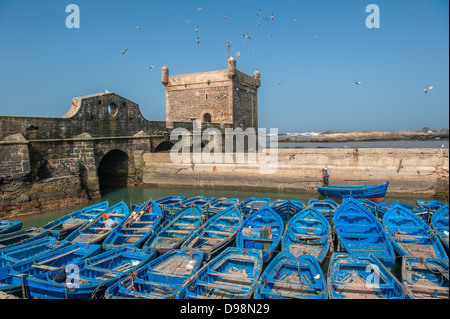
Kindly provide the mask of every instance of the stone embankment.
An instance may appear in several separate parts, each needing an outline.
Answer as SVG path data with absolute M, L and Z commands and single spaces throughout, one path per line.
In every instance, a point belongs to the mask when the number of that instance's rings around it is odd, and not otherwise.
M 172 163 L 169 153 L 144 153 L 145 167 L 143 177 L 144 184 L 151 185 L 197 187 L 221 187 L 247 189 L 261 189 L 285 191 L 307 191 L 316 192 L 321 183 L 321 171 L 326 166 L 331 176 L 330 183 L 337 185 L 368 185 L 389 182 L 388 194 L 410 195 L 416 197 L 432 198 L 437 195 L 441 198 L 448 199 L 449 167 L 449 149 L 390 149 L 386 148 L 360 149 L 278 149 L 278 157 L 276 173 L 270 174 L 261 174 L 261 169 L 267 167 L 268 163 L 253 163 L 207 164 L 200 163 L 178 164 Z
M 422 140 L 445 139 L 449 139 L 449 131 L 444 129 L 439 132 L 431 131 L 390 132 L 363 131 L 345 132 L 341 132 L 329 131 L 316 136 L 296 137 L 285 137 L 279 138 L 278 142 L 292 142 L 299 143 L 303 142 L 308 143 L 312 142 L 315 143 L 342 142 L 365 141 L 385 141 L 408 140 Z

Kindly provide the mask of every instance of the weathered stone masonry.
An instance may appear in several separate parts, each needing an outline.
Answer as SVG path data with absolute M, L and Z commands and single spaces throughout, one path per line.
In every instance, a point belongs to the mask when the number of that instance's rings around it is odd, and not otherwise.
M 230 60 L 228 70 L 199 73 L 194 76 L 184 75 L 183 87 L 178 87 L 173 99 L 171 95 L 168 102 L 177 101 L 176 108 L 167 113 L 168 121 L 149 121 L 142 116 L 139 105 L 114 93 L 109 92 L 74 98 L 67 114 L 60 118 L 0 116 L 0 215 L 45 211 L 69 204 L 78 204 L 100 196 L 100 186 L 125 185 L 141 184 L 145 165 L 143 158 L 144 153 L 168 150 L 177 141 L 169 141 L 172 128 L 182 127 L 192 131 L 193 126 L 192 119 L 203 119 L 204 114 L 209 113 L 212 118 L 206 118 L 201 128 L 212 127 L 218 128 L 223 133 L 225 129 L 236 125 L 244 129 L 257 126 L 256 90 L 259 85 L 259 72 L 253 78 L 236 70 L 234 61 Z M 226 93 L 214 81 L 214 74 L 226 75 Z M 198 104 L 198 100 L 186 98 L 191 95 L 205 97 L 205 93 L 209 95 L 207 103 Z M 175 77 L 170 77 L 165 86 L 175 88 Z M 176 110 L 187 110 L 184 117 L 177 117 Z M 225 100 L 227 104 L 227 110 L 220 111 Z M 199 78 L 207 79 L 202 84 L 197 83 Z M 234 93 L 245 88 L 245 93 Z M 224 116 L 217 116 L 221 111 Z M 180 98 L 176 98 L 176 94 L 180 94 Z

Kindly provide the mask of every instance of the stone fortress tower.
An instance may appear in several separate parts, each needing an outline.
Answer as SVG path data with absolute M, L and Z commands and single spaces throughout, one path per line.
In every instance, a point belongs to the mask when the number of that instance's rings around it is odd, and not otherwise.
M 228 68 L 225 70 L 188 74 L 170 76 L 168 68 L 164 66 L 161 71 L 161 82 L 165 86 L 166 100 L 166 120 L 169 127 L 174 122 L 181 122 L 197 120 L 204 122 L 229 124 L 235 127 L 239 127 L 245 129 L 250 127 L 257 130 L 258 126 L 257 117 L 257 91 L 261 82 L 260 72 L 255 71 L 252 77 L 241 72 L 236 69 L 236 61 L 232 56 L 228 60 Z

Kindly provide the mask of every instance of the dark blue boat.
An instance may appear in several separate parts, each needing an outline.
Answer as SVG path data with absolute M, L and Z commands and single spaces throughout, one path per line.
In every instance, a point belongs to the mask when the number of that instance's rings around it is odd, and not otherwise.
M 336 252 L 332 254 L 327 277 L 328 297 L 332 299 L 376 299 L 380 298 L 387 299 L 402 299 L 407 298 L 402 285 L 388 269 L 377 258 L 372 255 L 369 257 L 364 257 Z
M 330 224 L 332 220 L 332 216 L 337 208 L 338 208 L 338 205 L 334 200 L 330 199 L 321 199 L 323 200 L 315 199 L 310 199 L 308 202 L 308 207 L 314 208 L 314 209 L 322 214 L 327 220 Z
M 18 221 L 12 221 L 4 220 L 0 220 L 0 234 L 6 234 L 12 232 L 19 231 L 22 227 L 22 222 Z
M 123 277 L 130 273 L 135 272 L 155 258 L 157 252 L 153 251 L 144 252 L 138 249 L 127 246 L 108 250 L 100 254 L 85 260 L 75 263 L 63 270 L 69 278 L 71 282 L 66 281 L 60 282 L 55 279 L 62 270 L 48 272 L 28 278 L 28 285 L 30 297 L 40 299 L 93 299 L 102 298 L 106 289 Z M 72 274 L 71 270 L 76 270 Z
M 84 226 L 95 218 L 100 212 L 104 212 L 109 206 L 109 201 L 106 201 L 87 207 L 64 216 L 39 228 L 46 230 L 54 231 L 58 232 L 60 241 L 64 239 L 72 232 L 80 227 Z
M 363 198 L 361 198 L 357 200 L 360 202 L 374 214 L 377 218 L 382 219 L 384 215 L 387 211 L 389 208 L 389 206 L 384 205 L 380 205 L 380 203 L 376 203 L 370 200 Z
M 176 294 L 192 275 L 196 273 L 201 266 L 203 261 L 203 253 L 198 251 L 188 252 L 181 250 L 173 250 L 153 260 L 139 270 L 135 274 L 125 277 L 108 288 L 105 293 L 105 299 L 173 299 Z
M 191 234 L 200 227 L 203 222 L 203 217 L 201 211 L 196 205 L 184 208 L 176 217 L 165 222 L 152 234 L 144 244 L 143 248 L 148 248 L 157 250 L 160 253 L 165 253 L 172 249 L 178 249 Z
M 41 239 L 50 236 L 58 239 L 59 235 L 58 232 L 54 231 L 44 230 L 39 228 L 33 227 L 28 227 L 30 228 L 23 229 L 13 232 L 0 235 L 0 249 L 7 247 L 11 247 L 15 245 L 19 245 L 27 243 Z
M 430 226 L 423 220 L 409 210 L 400 205 L 392 204 L 391 208 L 386 213 L 383 218 L 383 224 L 395 249 L 400 256 L 410 256 L 426 258 L 435 258 L 444 260 L 448 262 L 448 257 L 442 244 L 437 236 L 432 230 Z
M 402 281 L 405 287 L 406 287 L 411 298 L 418 299 L 449 299 L 449 263 L 442 260 L 436 259 L 427 259 L 416 257 L 402 257 Z
M 122 201 L 110 207 L 104 211 L 99 213 L 90 223 L 72 232 L 71 234 L 67 236 L 65 240 L 72 243 L 101 244 L 104 240 L 121 222 L 127 218 L 130 213 L 127 205 Z
M 306 207 L 305 206 L 300 200 L 292 200 L 278 199 L 276 200 L 270 204 L 270 206 L 275 212 L 279 214 L 283 221 L 287 222 Z
M 263 251 L 263 255 L 264 263 L 269 260 L 277 248 L 281 241 L 284 226 L 283 221 L 279 215 L 268 206 L 258 210 L 247 217 L 244 221 L 237 235 L 236 243 L 236 247 L 244 249 L 257 249 Z
M 45 238 L 20 245 L 15 245 L 11 247 L 8 247 L 0 250 L 0 269 L 7 266 L 12 265 L 18 262 L 32 258 L 34 258 L 38 256 L 61 247 L 64 245 L 53 237 L 45 237 Z
M 181 248 L 187 251 L 202 251 L 205 255 L 205 260 L 207 261 L 214 255 L 233 243 L 236 237 L 238 231 L 243 222 L 243 216 L 237 206 L 235 206 L 224 210 L 216 215 L 205 223 L 198 229 L 190 235 L 182 245 Z
M 197 274 L 190 279 L 177 294 L 176 299 L 250 299 L 254 291 L 258 279 L 261 274 L 263 263 L 262 251 L 253 249 L 242 249 L 233 247 L 229 247 L 197 272 Z
M 328 197 L 339 198 L 350 198 L 348 197 L 357 198 L 364 198 L 369 199 L 376 202 L 383 201 L 389 184 L 389 182 L 384 183 L 386 184 L 382 184 L 363 186 L 334 186 L 336 185 L 320 186 L 318 187 L 318 191 L 323 195 Z
M 369 257 L 369 255 L 373 255 L 379 259 L 387 268 L 392 268 L 395 261 L 395 252 L 389 239 L 381 224 L 372 212 L 370 212 L 367 208 L 354 198 L 347 198 L 336 211 L 333 218 L 333 223 L 335 228 L 336 234 L 341 250 L 353 255 L 363 257 Z
M 241 203 L 240 202 L 239 207 L 244 216 L 245 217 L 246 217 L 251 214 L 266 206 L 270 206 L 270 199 L 268 198 L 261 198 L 253 197 L 247 199 Z
M 228 208 L 233 207 L 238 207 L 240 201 L 236 198 L 218 198 L 220 199 L 216 199 L 208 204 L 207 206 L 202 208 L 202 212 L 206 219 L 208 219 Z
M 113 230 L 104 241 L 102 245 L 105 248 L 116 248 L 114 247 L 129 245 L 135 247 L 140 248 L 145 242 L 159 226 L 163 217 L 162 211 L 158 204 L 151 200 L 150 200 L 134 209 L 132 213 L 117 226 Z
M 53 270 L 57 276 L 61 271 L 60 267 L 64 267 L 99 253 L 102 248 L 98 245 L 70 244 L 38 256 L 21 261 L 2 269 L 0 273 L 0 291 L 8 293 L 16 293 L 21 291 L 23 282 L 27 287 L 27 280 L 31 277 L 46 273 Z
M 448 252 L 449 248 L 449 205 L 444 205 L 434 213 L 431 219 L 431 226 L 435 231 L 437 235 L 447 250 Z
M 322 263 L 329 250 L 332 243 L 331 236 L 331 229 L 329 223 L 321 213 L 317 212 L 314 208 L 308 207 L 299 213 L 293 218 L 289 222 L 286 226 L 282 240 L 282 251 L 293 255 L 296 257 L 306 254 L 307 255 L 311 255 L 317 259 L 319 263 Z
M 418 199 L 417 201 L 416 199 L 417 206 L 423 209 L 426 209 L 432 211 L 433 213 L 446 204 L 441 201 L 435 200 L 426 200 Z
M 260 277 L 257 284 L 254 295 L 254 299 L 327 299 L 327 287 L 324 275 L 316 258 L 310 255 L 303 255 L 296 257 L 289 253 L 282 252 L 277 254 L 264 271 Z

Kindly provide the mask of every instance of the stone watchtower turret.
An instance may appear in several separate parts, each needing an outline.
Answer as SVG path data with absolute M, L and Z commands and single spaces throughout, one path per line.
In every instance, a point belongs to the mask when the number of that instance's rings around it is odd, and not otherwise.
M 236 61 L 232 56 L 228 60 L 228 68 L 224 70 L 178 75 L 169 76 L 169 70 L 165 65 L 161 70 L 161 82 L 165 86 L 166 98 L 166 120 L 168 123 L 200 120 L 203 122 L 207 122 L 231 124 L 235 127 L 247 128 L 251 127 L 257 129 L 258 127 L 257 116 L 257 90 L 261 83 L 261 76 L 259 72 L 255 71 L 252 77 L 237 70 L 236 65 Z

